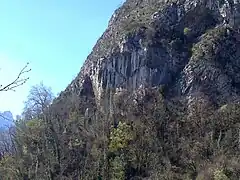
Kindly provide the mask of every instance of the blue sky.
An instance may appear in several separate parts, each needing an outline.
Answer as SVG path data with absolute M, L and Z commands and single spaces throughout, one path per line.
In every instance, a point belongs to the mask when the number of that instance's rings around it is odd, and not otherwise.
M 23 86 L 17 88 L 16 92 L 0 92 L 0 111 L 10 110 L 15 115 L 21 113 L 23 106 L 23 102 L 26 98 L 31 86 L 37 84 L 41 81 L 48 86 L 51 86 L 54 93 L 56 94 L 65 89 L 65 88 L 79 71 L 83 63 L 87 56 L 91 51 L 93 46 L 106 28 L 109 20 L 115 9 L 119 7 L 123 0 L 104 0 L 100 1 L 94 0 L 0 0 L 0 84 L 5 84 L 13 79 L 21 68 L 29 61 L 29 66 L 32 70 L 28 75 L 31 79 Z

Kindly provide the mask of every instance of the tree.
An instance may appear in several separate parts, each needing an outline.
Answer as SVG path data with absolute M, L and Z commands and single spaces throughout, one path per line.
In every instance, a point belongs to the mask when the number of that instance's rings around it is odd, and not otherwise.
M 19 121 L 16 125 L 17 132 L 14 138 L 15 143 L 17 148 L 16 157 L 21 157 L 23 160 L 23 164 L 20 164 L 19 167 L 21 169 L 21 173 L 25 175 L 31 179 L 38 179 L 38 177 L 45 177 L 45 170 L 42 168 L 45 160 L 47 161 L 47 168 L 46 178 L 51 179 L 51 171 L 49 171 L 51 165 L 48 158 L 51 153 L 51 149 L 49 146 L 49 139 L 51 139 L 52 135 L 50 130 L 52 127 L 51 121 L 49 117 L 49 107 L 52 102 L 54 97 L 50 87 L 45 86 L 43 83 L 41 83 L 34 86 L 30 89 L 29 94 L 25 103 L 24 112 L 22 113 L 23 119 Z M 24 163 L 31 164 L 31 166 L 25 166 L 27 165 Z
M 29 79 L 29 77 L 23 77 L 25 74 L 31 71 L 32 70 L 28 68 L 29 63 L 27 63 L 20 71 L 15 79 L 7 84 L 6 85 L 0 84 L 0 92 L 7 91 L 11 91 L 9 90 L 15 91 L 16 88 L 26 83 Z M 12 121 L 11 120 L 5 117 L 0 114 L 0 117 L 5 118 L 3 119 L 10 121 L 8 120 Z
M 41 83 L 36 85 L 32 87 L 27 98 L 27 101 L 25 102 L 24 113 L 23 111 L 23 116 L 25 120 L 29 120 L 35 118 L 39 118 L 46 110 L 49 107 L 53 100 L 54 96 L 51 90 L 51 88 L 46 86 L 41 82 Z
M 31 71 L 32 70 L 28 68 L 28 64 L 30 63 L 27 63 L 20 71 L 15 79 L 7 84 L 6 85 L 0 84 L 0 92 L 7 91 L 15 91 L 16 88 L 24 84 L 28 81 L 29 77 L 24 77 L 25 74 Z M 6 154 L 11 155 L 9 154 L 13 154 L 14 149 L 14 145 L 12 141 L 11 133 L 10 132 L 11 128 L 9 128 L 7 132 L 7 130 L 1 130 L 0 135 L 0 159 Z M 0 113 L 0 116 L 6 120 L 11 121 L 13 120 L 6 118 L 8 117 L 2 116 Z

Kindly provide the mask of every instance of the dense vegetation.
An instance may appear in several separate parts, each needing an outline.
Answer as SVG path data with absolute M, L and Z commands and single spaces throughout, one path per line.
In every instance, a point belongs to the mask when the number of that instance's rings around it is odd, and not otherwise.
M 84 102 L 70 96 L 66 97 L 64 107 L 51 105 L 52 96 L 50 90 L 41 84 L 31 90 L 24 113 L 24 118 L 16 122 L 16 127 L 12 127 L 6 135 L 11 137 L 7 139 L 1 136 L 2 145 L 1 150 L 0 173 L 1 179 L 17 180 L 28 179 L 46 180 L 63 179 L 145 179 L 236 179 L 240 177 L 240 144 L 239 137 L 240 131 L 239 122 L 240 104 L 227 104 L 220 108 L 215 107 L 202 98 L 195 99 L 190 109 L 183 104 L 187 104 L 179 99 L 166 100 L 163 96 L 161 89 L 142 89 L 132 94 L 125 91 L 114 95 L 115 108 L 114 113 L 110 116 L 97 111 L 83 114 L 80 110 Z M 86 97 L 85 104 L 90 99 Z

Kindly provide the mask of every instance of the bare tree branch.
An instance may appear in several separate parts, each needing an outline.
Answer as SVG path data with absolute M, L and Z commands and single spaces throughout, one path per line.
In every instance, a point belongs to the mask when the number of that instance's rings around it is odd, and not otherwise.
M 10 90 L 15 91 L 15 88 L 22 85 L 27 82 L 27 81 L 29 78 L 30 77 L 24 78 L 21 77 L 26 73 L 31 71 L 32 70 L 27 68 L 29 63 L 27 63 L 21 70 L 18 75 L 17 78 L 10 83 L 6 85 L 0 85 L 0 91 L 8 91 Z
M 54 98 L 54 96 L 52 92 L 50 87 L 46 87 L 43 83 L 40 83 L 40 84 L 33 86 L 30 91 L 28 97 L 27 101 L 25 103 L 24 111 L 23 113 L 25 121 L 27 119 L 31 120 L 29 119 L 40 117 L 49 106 L 52 102 Z

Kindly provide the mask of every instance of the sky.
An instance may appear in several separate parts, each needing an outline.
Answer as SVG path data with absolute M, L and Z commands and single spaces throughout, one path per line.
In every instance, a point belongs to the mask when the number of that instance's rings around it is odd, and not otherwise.
M 106 28 L 109 20 L 114 11 L 123 3 L 123 0 L 32 0 L 0 0 L 0 84 L 4 85 L 13 80 L 21 69 L 29 62 L 29 67 L 32 70 L 23 77 L 30 77 L 28 82 L 22 86 L 18 87 L 15 92 L 0 92 L 0 111 L 5 111 L 10 110 L 14 116 L 21 113 L 24 106 L 23 102 L 26 100 L 29 91 L 32 86 L 38 84 L 42 81 L 47 86 L 51 86 L 52 90 L 55 95 L 64 90 L 66 87 L 78 73 L 83 63 L 98 39 Z

